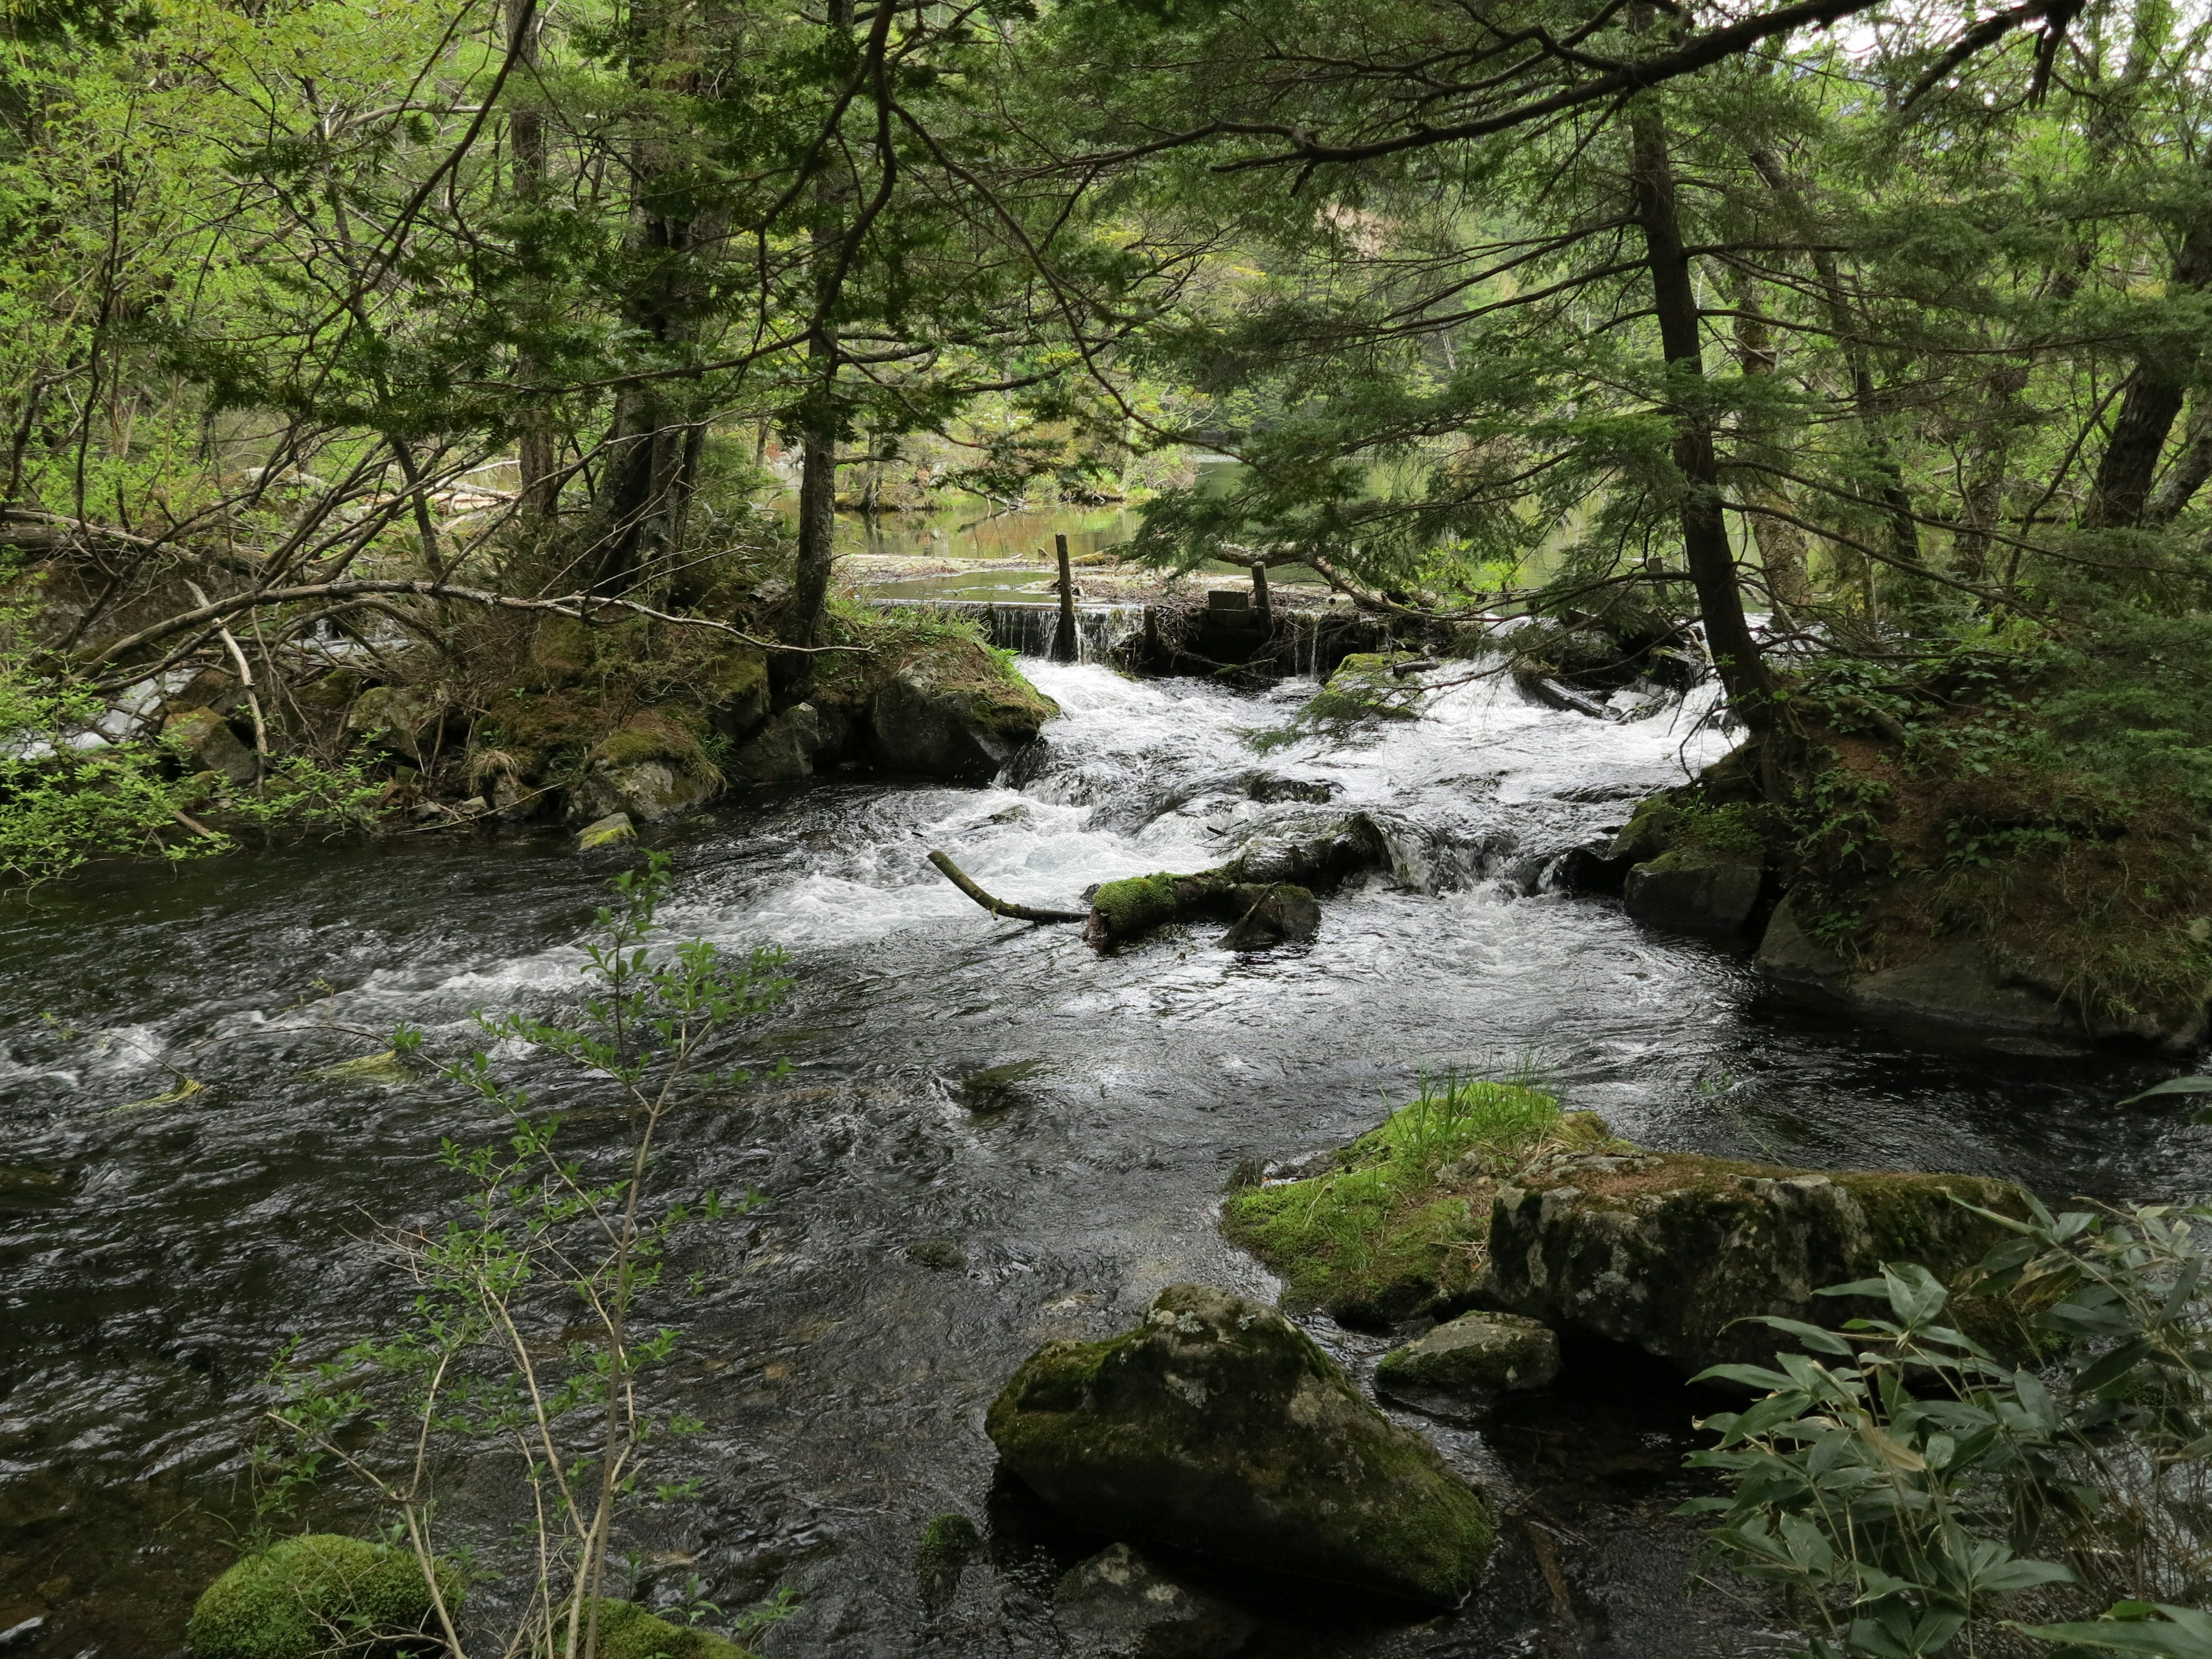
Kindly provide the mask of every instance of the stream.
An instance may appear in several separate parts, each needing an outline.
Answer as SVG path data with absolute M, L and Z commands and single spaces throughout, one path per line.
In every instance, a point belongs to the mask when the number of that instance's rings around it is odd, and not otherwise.
M 757 1642 L 764 1656 L 1079 1655 L 1085 1638 L 1054 1616 L 1055 1577 L 1102 1546 L 997 1476 L 981 1414 L 1015 1364 L 1042 1340 L 1125 1329 L 1162 1285 L 1192 1279 L 1269 1297 L 1268 1275 L 1216 1236 L 1213 1206 L 1238 1164 L 1332 1147 L 1372 1125 L 1429 1071 L 1530 1069 L 1638 1141 L 1781 1162 L 1966 1170 L 2014 1177 L 2053 1197 L 2155 1198 L 2212 1191 L 2212 1136 L 2170 1104 L 2111 1105 L 2175 1067 L 2141 1056 L 1883 1030 L 1772 1001 L 1737 952 L 1639 933 L 1612 902 L 1552 890 L 1551 864 L 1728 744 L 1688 707 L 1618 725 L 1534 706 L 1496 678 L 1445 690 L 1426 720 L 1255 752 L 1244 733 L 1284 724 L 1310 686 L 1257 695 L 1031 660 L 1023 667 L 1066 712 L 1000 785 L 967 790 L 852 775 L 734 796 L 654 837 L 675 859 L 677 935 L 787 946 L 799 981 L 787 1014 L 748 1045 L 791 1073 L 672 1119 L 659 1174 L 669 1192 L 758 1192 L 751 1213 L 692 1236 L 678 1264 L 702 1284 L 659 1394 L 706 1424 L 667 1455 L 703 1495 L 638 1522 L 639 1599 L 697 1591 L 731 1611 L 787 1585 L 803 1606 Z M 96 876 L 0 908 L 0 1629 L 40 1618 L 6 1656 L 167 1656 L 246 1515 L 241 1472 L 271 1358 L 294 1335 L 313 1353 L 388 1328 L 408 1294 L 368 1234 L 452 1213 L 459 1183 L 436 1162 L 441 1136 L 492 1139 L 491 1126 L 444 1088 L 319 1078 L 402 1019 L 453 1049 L 475 1008 L 558 1006 L 611 865 L 554 836 L 407 837 Z M 1754 1600 L 1689 1589 L 1696 1533 L 1668 1512 L 1703 1487 L 1680 1470 L 1694 1402 L 1665 1374 L 1616 1366 L 1470 1431 L 1425 1425 L 1452 1461 L 1512 1498 L 1490 1582 L 1459 1613 L 1425 1622 L 1218 1581 L 1263 1620 L 1252 1656 L 1778 1654 L 1790 1642 Z M 1219 863 L 1251 836 L 1352 807 L 1385 825 L 1395 866 L 1328 897 L 1312 945 L 1238 957 L 1201 928 L 1099 957 L 1069 928 L 998 923 L 925 863 L 939 846 L 1001 897 L 1066 906 L 1095 881 Z M 988 1544 L 942 1603 L 923 1604 L 912 1565 L 922 1522 L 955 1510 L 984 1526 Z M 490 1467 L 458 1471 L 462 1510 L 492 1515 L 516 1494 Z M 1314 1334 L 1357 1370 L 1388 1342 L 1312 1321 Z

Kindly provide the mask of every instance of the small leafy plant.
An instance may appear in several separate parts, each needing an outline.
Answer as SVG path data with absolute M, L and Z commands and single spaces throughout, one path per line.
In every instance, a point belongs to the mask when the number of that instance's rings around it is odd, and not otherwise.
M 781 951 L 763 947 L 735 962 L 703 940 L 657 951 L 652 942 L 672 878 L 659 854 L 617 878 L 586 953 L 592 992 L 574 1024 L 516 1013 L 477 1017 L 486 1042 L 441 1073 L 492 1109 L 507 1128 L 502 1142 L 476 1147 L 446 1140 L 440 1162 L 467 1184 L 463 1212 L 440 1230 L 392 1231 L 386 1240 L 419 1290 L 398 1335 L 366 1339 L 327 1358 L 303 1364 L 288 1350 L 274 1373 L 281 1400 L 271 1413 L 285 1440 L 258 1453 L 270 1510 L 282 1512 L 316 1479 L 335 1469 L 354 1475 L 392 1518 L 394 1540 L 415 1553 L 434 1602 L 436 1628 L 454 1659 L 473 1651 L 439 1586 L 438 1560 L 459 1552 L 439 1535 L 438 1474 L 452 1452 L 501 1447 L 518 1462 L 531 1504 L 523 1520 L 529 1577 L 514 1630 L 483 1638 L 485 1651 L 591 1659 L 597 1653 L 611 1552 L 628 1508 L 691 1496 L 690 1485 L 651 1478 L 655 1446 L 701 1426 L 678 1415 L 653 1415 L 640 1383 L 672 1354 L 678 1333 L 644 1317 L 664 1282 L 672 1244 L 689 1225 L 739 1214 L 755 1200 L 665 1201 L 653 1190 L 653 1153 L 667 1114 L 684 1102 L 726 1097 L 750 1081 L 750 1073 L 708 1063 L 714 1039 L 778 1006 L 791 987 Z M 539 1110 L 494 1058 L 519 1046 L 565 1060 L 612 1094 L 629 1124 L 626 1139 L 611 1150 L 577 1152 L 564 1144 L 561 1115 Z M 420 1051 L 422 1034 L 403 1026 L 392 1043 L 402 1056 Z M 787 1597 L 741 1625 L 788 1612 Z M 706 1607 L 692 1586 L 693 1614 Z
M 1689 1461 L 1724 1476 L 1730 1495 L 1692 1500 L 1683 1512 L 1715 1516 L 1711 1553 L 1741 1574 L 1779 1585 L 1808 1625 L 1813 1659 L 1917 1659 L 1946 1653 L 2074 1656 L 2102 1650 L 2177 1659 L 2212 1659 L 2212 1627 L 2191 1607 L 2212 1590 L 2212 1305 L 2204 1273 L 2203 1233 L 2212 1206 L 2052 1213 L 2037 1203 L 2026 1222 L 1977 1211 L 2014 1233 L 1983 1262 L 1967 1293 L 2023 1310 L 2039 1364 L 2011 1364 L 1954 1326 L 1948 1289 L 1922 1267 L 1905 1264 L 1822 1293 L 1885 1298 L 1893 1316 L 1846 1321 L 1837 1330 L 1774 1316 L 1763 1320 L 1811 1352 L 1778 1353 L 1774 1366 L 1719 1365 L 1700 1376 L 1764 1391 L 1755 1405 L 1706 1420 L 1721 1438 Z

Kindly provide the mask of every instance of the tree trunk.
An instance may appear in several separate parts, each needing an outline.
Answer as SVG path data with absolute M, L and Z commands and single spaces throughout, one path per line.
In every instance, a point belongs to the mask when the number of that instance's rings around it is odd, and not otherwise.
M 1838 262 L 1831 252 L 1816 249 L 1810 257 L 1827 312 L 1830 333 L 1843 350 L 1851 385 L 1853 406 L 1869 454 L 1883 479 L 1880 495 L 1887 514 L 1891 559 L 1909 569 L 1921 567 L 1923 559 L 1917 524 L 1900 469 L 1892 454 L 1881 421 L 1881 409 L 1865 340 Z M 1754 147 L 1748 154 L 1761 178 L 1801 222 L 1810 219 L 1811 203 L 1770 151 Z M 1875 611 L 1870 569 L 1867 590 L 1869 617 Z
M 1646 92 L 1631 104 L 1633 189 L 1637 217 L 1642 229 L 1670 384 L 1668 397 L 1677 431 L 1672 453 L 1685 485 L 1679 513 L 1686 560 L 1698 600 L 1708 645 L 1733 709 L 1755 734 L 1772 729 L 1775 684 L 1748 626 L 1723 515 L 1720 478 L 1704 388 L 1699 311 L 1681 236 L 1663 119 L 1656 94 Z
M 2146 525 L 2163 527 L 2179 515 L 2212 475 L 2212 399 L 2200 393 L 2191 410 L 2182 449 L 2145 514 Z
M 585 565 L 592 590 L 619 595 L 678 562 L 696 474 L 695 422 L 662 380 L 638 380 L 623 386 L 617 393 L 596 510 L 598 534 Z M 659 347 L 657 358 L 677 361 L 696 337 L 702 286 L 699 249 L 714 245 L 716 226 L 696 213 L 685 171 L 668 139 L 649 127 L 633 147 L 635 201 L 630 249 L 638 279 L 624 299 L 625 320 Z M 632 75 L 641 89 L 680 90 L 692 83 L 693 74 L 675 59 L 681 46 L 673 6 L 662 5 L 635 13 Z
M 527 212 L 543 202 L 546 173 L 546 153 L 543 116 L 535 106 L 538 92 L 536 77 L 543 13 L 538 0 L 507 0 L 506 15 L 509 47 L 514 60 L 520 101 L 507 118 L 514 198 Z M 543 404 L 533 397 L 520 413 L 518 433 L 519 502 L 526 520 L 539 525 L 552 516 L 557 495 L 556 455 L 552 423 Z M 517 375 L 527 388 L 542 383 L 544 366 L 526 345 L 518 355 Z
M 2083 523 L 2088 528 L 2133 528 L 2142 524 L 2150 502 L 2150 489 L 2170 428 L 2179 413 L 2201 355 L 2201 343 L 2192 331 L 2182 331 L 2145 342 L 2100 465 Z M 2169 294 L 2194 294 L 2212 283 L 2212 216 L 2200 210 L 2192 216 L 2167 287 Z
M 831 160 L 816 183 L 816 220 L 810 237 L 814 273 L 814 314 L 808 344 L 808 370 L 811 387 L 800 410 L 801 470 L 794 588 L 782 635 L 793 645 L 813 645 L 835 566 L 836 450 L 840 421 L 836 392 L 841 345 L 835 312 L 841 295 L 848 186 Z M 854 0 L 830 0 L 829 27 L 849 33 L 855 14 Z M 837 146 L 825 145 L 834 159 Z
M 1747 517 L 1759 554 L 1770 600 L 1784 616 L 1798 611 L 1813 601 L 1804 531 L 1789 520 L 1753 513 Z M 1754 314 L 1758 285 L 1740 276 L 1736 283 L 1737 315 L 1735 328 L 1739 362 L 1747 380 L 1771 379 L 1779 365 L 1767 322 Z M 1768 473 L 1749 471 L 1743 475 L 1741 491 L 1749 504 L 1789 514 L 1791 503 L 1785 488 Z M 1771 421 L 1755 408 L 1744 420 L 1745 447 L 1754 459 L 1768 461 L 1774 453 Z

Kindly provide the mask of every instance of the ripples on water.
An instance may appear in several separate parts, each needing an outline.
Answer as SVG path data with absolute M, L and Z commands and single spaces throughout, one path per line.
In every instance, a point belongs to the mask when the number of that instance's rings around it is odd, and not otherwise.
M 1029 671 L 1067 710 L 1018 787 L 961 790 L 851 779 L 744 797 L 674 831 L 680 932 L 790 947 L 802 978 L 789 1018 L 768 1046 L 797 1069 L 773 1088 L 681 1121 L 661 1169 L 670 1191 L 759 1189 L 766 1206 L 690 1249 L 708 1286 L 665 1391 L 709 1425 L 675 1455 L 708 1490 L 702 1504 L 641 1527 L 652 1597 L 696 1573 L 726 1607 L 789 1583 L 807 1605 L 761 1644 L 769 1656 L 1062 1654 L 1049 1593 L 1056 1572 L 1096 1547 L 994 1480 L 982 1408 L 1038 1340 L 1121 1329 L 1161 1285 L 1189 1278 L 1271 1295 L 1267 1276 L 1216 1237 L 1212 1206 L 1237 1164 L 1338 1145 L 1407 1096 L 1422 1069 L 1541 1064 L 1567 1098 L 1647 1143 L 1807 1163 L 1971 1170 L 2017 1176 L 2054 1195 L 2165 1196 L 2212 1188 L 2212 1152 L 2180 1110 L 2108 1105 L 2171 1067 L 2120 1057 L 1929 1042 L 1767 1006 L 1740 958 L 1639 933 L 1612 903 L 1549 891 L 1549 865 L 1724 746 L 1693 714 L 1610 726 L 1530 706 L 1492 680 L 1449 691 L 1430 719 L 1337 747 L 1313 738 L 1258 757 L 1242 734 L 1287 719 L 1300 692 L 1260 697 L 1036 663 Z M 376 1046 L 328 1028 L 412 1022 L 458 1043 L 471 1010 L 567 994 L 605 865 L 568 856 L 562 840 L 461 845 L 402 840 L 95 880 L 9 907 L 0 927 L 0 1626 L 47 1610 L 40 1653 L 172 1654 L 192 1595 L 222 1566 L 261 1372 L 288 1334 L 317 1348 L 374 1330 L 404 1296 L 362 1237 L 373 1223 L 441 1218 L 451 1194 L 437 1139 L 487 1129 L 441 1091 L 332 1085 L 314 1069 Z M 1686 1406 L 1656 1378 L 1640 1401 L 1561 1395 L 1476 1435 L 1432 1430 L 1455 1459 L 1522 1494 L 1489 1587 L 1460 1615 L 1414 1627 L 1279 1606 L 1254 1654 L 1765 1654 L 1781 1639 L 1725 1599 L 1685 1595 L 1692 1535 L 1664 1515 L 1683 1495 Z M 1251 798 L 1260 775 L 1326 783 L 1388 827 L 1396 866 L 1328 899 L 1315 945 L 1247 957 L 1218 951 L 1209 927 L 1097 958 L 1073 930 L 998 924 L 935 876 L 923 854 L 941 846 L 1000 896 L 1066 905 L 1093 881 L 1219 863 L 1250 836 L 1325 809 Z M 921 1522 L 952 1509 L 991 1522 L 992 1547 L 943 1608 L 923 1608 L 909 1565 Z M 1357 1367 L 1386 1345 L 1321 1325 L 1316 1334 Z M 165 1061 L 208 1085 L 182 1103 L 152 1105 L 175 1081 Z M 480 1470 L 463 1507 L 511 1498 Z M 961 1080 L 1012 1066 L 1011 1079 L 982 1091 Z

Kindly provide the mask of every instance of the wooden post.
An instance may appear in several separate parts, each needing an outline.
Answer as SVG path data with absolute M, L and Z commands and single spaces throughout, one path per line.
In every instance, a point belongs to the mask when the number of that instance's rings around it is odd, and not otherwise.
M 1251 566 L 1255 606 L 1263 633 L 1271 638 L 1273 632 L 1271 599 L 1265 560 L 1255 560 Z
M 1058 625 L 1053 652 L 1054 659 L 1063 662 L 1073 662 L 1079 659 L 1079 636 L 1073 586 L 1071 562 L 1066 535 L 1056 534 L 1054 538 L 1058 562 L 1060 604 Z

